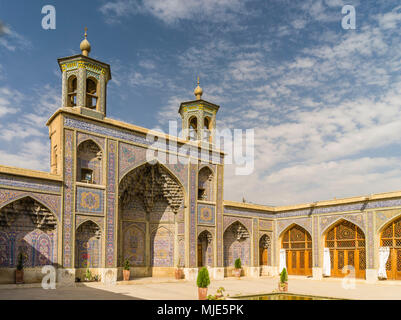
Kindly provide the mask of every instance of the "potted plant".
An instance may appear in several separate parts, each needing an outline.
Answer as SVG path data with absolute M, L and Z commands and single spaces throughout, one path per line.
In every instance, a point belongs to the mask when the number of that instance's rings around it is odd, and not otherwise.
M 178 279 L 182 279 L 184 274 L 183 270 L 181 266 L 181 261 L 179 258 L 178 263 L 175 270 L 175 279 L 180 280 Z
M 235 277 L 236 276 L 239 279 L 241 276 L 242 268 L 241 264 L 241 260 L 242 259 L 238 258 L 235 261 L 234 266 L 235 268 L 233 272 Z
M 88 267 L 86 270 L 85 277 L 85 281 L 89 281 L 88 282 L 92 281 L 92 274 L 90 270 L 89 269 Z
M 15 275 L 15 280 L 16 284 L 20 284 L 24 283 L 24 279 L 23 262 L 24 258 L 22 252 L 20 252 L 18 256 L 18 258 Z
M 283 268 L 282 272 L 280 274 L 279 291 L 283 292 L 287 292 L 288 290 L 288 275 L 286 269 L 287 268 Z
M 210 283 L 210 280 L 208 271 L 206 267 L 202 267 L 198 274 L 197 280 L 198 292 L 198 299 L 201 300 L 206 300 L 208 287 Z
M 123 280 L 125 281 L 129 281 L 130 277 L 130 263 L 128 259 L 125 259 L 123 269 Z

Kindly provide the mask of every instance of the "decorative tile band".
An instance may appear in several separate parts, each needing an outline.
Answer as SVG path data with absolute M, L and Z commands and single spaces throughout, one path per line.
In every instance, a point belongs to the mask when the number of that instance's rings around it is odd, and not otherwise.
M 197 194 L 196 189 L 197 169 L 197 165 L 190 163 L 190 186 L 191 184 L 190 193 L 190 212 L 189 223 L 190 227 L 189 238 L 189 267 L 196 267 L 196 245 L 197 241 L 196 236 L 196 198 Z
M 117 142 L 109 140 L 108 143 L 108 162 L 107 185 L 107 201 L 106 224 L 106 267 L 115 267 L 115 212 L 116 190 L 115 179 L 116 181 L 116 162 Z
M 223 227 L 222 223 L 223 219 L 223 177 L 224 167 L 219 165 L 217 167 L 217 195 L 216 210 L 216 214 L 217 242 L 217 267 L 223 267 Z
M 144 134 L 136 133 L 132 131 L 128 132 L 121 129 L 106 127 L 108 126 L 103 125 L 90 123 L 66 117 L 64 119 L 64 125 L 65 127 L 83 130 L 99 134 L 118 139 L 120 139 L 149 146 L 158 147 L 158 143 L 150 140 L 146 138 Z M 176 152 L 180 151 L 183 155 L 192 156 L 195 154 L 199 159 L 205 158 L 207 161 L 211 159 L 216 162 L 220 163 L 222 159 L 219 154 L 214 152 L 210 158 L 208 155 L 207 159 L 197 147 L 188 145 L 187 144 L 185 148 L 181 148 L 183 144 L 179 144 L 171 142 L 166 145 L 160 143 L 160 148 L 164 148 L 168 151 Z
M 0 208 L 12 202 L 25 197 L 28 196 L 36 200 L 41 203 L 45 206 L 56 215 L 59 221 L 61 221 L 61 195 L 55 195 L 30 192 L 15 190 L 4 189 L 0 188 Z
M 66 268 L 72 268 L 72 249 L 73 245 L 72 240 L 73 208 L 73 159 L 74 135 L 73 131 L 65 129 L 65 139 L 64 143 L 65 147 L 65 155 L 64 159 L 65 163 L 64 168 L 64 180 L 65 184 L 64 193 L 64 207 L 63 230 L 63 244 L 64 262 L 63 266 Z
M 61 182 L 54 182 L 37 179 L 17 176 L 5 174 L 0 174 L 0 185 L 5 186 L 16 187 L 21 188 L 36 189 L 40 191 L 48 191 L 57 193 L 61 193 Z

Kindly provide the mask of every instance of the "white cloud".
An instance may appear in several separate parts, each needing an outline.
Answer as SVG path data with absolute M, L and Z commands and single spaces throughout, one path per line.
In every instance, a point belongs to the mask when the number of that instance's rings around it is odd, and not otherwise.
M 243 9 L 246 1 L 234 0 L 205 0 L 201 1 L 193 0 L 118 0 L 113 2 L 108 2 L 101 7 L 100 11 L 110 19 L 114 17 L 120 17 L 135 14 L 149 14 L 161 20 L 167 24 L 173 24 L 183 20 L 195 19 L 212 21 L 217 18 L 221 21 L 231 21 L 234 14 L 244 13 Z

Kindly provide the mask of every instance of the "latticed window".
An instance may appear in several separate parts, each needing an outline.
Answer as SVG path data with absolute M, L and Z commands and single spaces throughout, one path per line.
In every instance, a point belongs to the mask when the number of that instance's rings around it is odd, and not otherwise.
M 343 267 L 348 266 L 354 267 L 356 277 L 361 278 L 365 277 L 366 262 L 365 239 L 363 231 L 356 225 L 351 222 L 343 220 L 337 224 L 327 232 L 326 236 L 325 245 L 326 247 L 330 248 L 330 258 L 331 262 L 332 276 L 344 277 L 347 274 L 342 271 Z
M 295 250 L 298 249 L 300 250 L 309 249 L 312 247 L 312 240 L 310 235 L 306 230 L 301 227 L 297 225 L 296 225 L 290 229 L 283 234 L 282 244 L 282 248 Z
M 341 223 L 337 225 L 328 232 L 326 238 L 326 247 L 331 248 L 351 249 L 360 248 L 365 248 L 365 239 L 363 231 L 357 226 L 350 222 L 346 221 L 342 221 Z

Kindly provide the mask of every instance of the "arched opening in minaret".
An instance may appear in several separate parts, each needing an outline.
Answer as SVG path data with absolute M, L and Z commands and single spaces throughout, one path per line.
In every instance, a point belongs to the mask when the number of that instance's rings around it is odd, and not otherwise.
M 198 129 L 197 118 L 194 116 L 189 119 L 189 140 L 195 141 L 196 139 L 197 141 L 198 133 Z
M 97 91 L 97 82 L 96 80 L 92 78 L 88 78 L 86 81 L 86 107 L 93 109 L 95 109 L 97 106 L 98 98 Z
M 67 102 L 67 106 L 72 107 L 73 107 L 77 105 L 76 97 L 77 99 L 77 78 L 75 75 L 71 75 L 68 80 L 67 93 L 67 98 L 68 96 Z
M 206 142 L 210 142 L 211 134 L 210 126 L 211 122 L 209 117 L 205 117 L 204 119 L 203 134 L 203 140 Z

